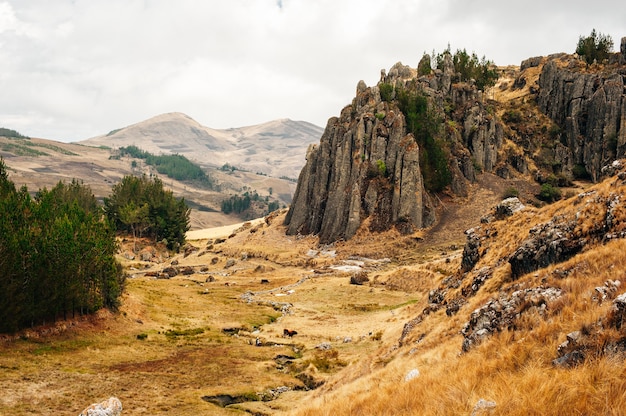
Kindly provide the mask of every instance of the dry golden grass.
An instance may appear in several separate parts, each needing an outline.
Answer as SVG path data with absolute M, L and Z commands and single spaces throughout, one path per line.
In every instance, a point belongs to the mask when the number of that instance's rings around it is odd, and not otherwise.
M 480 187 L 479 200 L 446 201 L 448 224 L 443 237 L 432 230 L 404 237 L 393 231 L 372 236 L 364 226 L 354 240 L 320 248 L 315 237 L 285 236 L 282 212 L 260 225 L 244 227 L 224 242 L 198 240 L 190 242 L 198 249 L 187 256 L 180 254 L 160 264 L 125 260 L 134 277 L 129 279 L 121 310 L 69 322 L 49 334 L 43 328 L 0 340 L 0 414 L 23 415 L 76 414 L 89 404 L 116 395 L 124 403 L 124 414 L 227 415 L 245 410 L 261 414 L 340 415 L 469 415 L 480 398 L 496 402 L 492 415 L 625 414 L 624 357 L 596 354 L 576 368 L 562 369 L 551 366 L 559 345 L 571 331 L 587 329 L 598 347 L 622 336 L 617 329 L 594 333 L 595 323 L 606 318 L 612 303 L 592 301 L 595 287 L 626 275 L 626 240 L 620 239 L 597 243 L 570 259 L 511 281 L 507 257 L 528 235 L 530 228 L 560 216 L 579 218 L 578 232 L 591 232 L 607 211 L 594 203 L 613 194 L 624 195 L 621 183 L 610 181 L 590 189 L 596 193 L 539 209 L 530 207 L 506 220 L 481 225 L 489 233 L 482 246 L 483 256 L 474 269 L 491 266 L 494 275 L 452 316 L 447 316 L 444 308 L 423 317 L 400 346 L 404 324 L 419 316 L 428 305 L 428 292 L 459 270 L 463 231 L 469 220 L 462 215 L 464 207 L 475 224 L 486 212 L 478 207 L 496 199 L 503 183 L 494 183 L 490 189 Z M 461 330 L 472 312 L 500 292 L 541 285 L 557 287 L 566 292 L 542 314 L 528 310 L 515 321 L 515 330 L 503 329 L 463 355 Z M 281 386 L 303 386 L 295 376 L 299 371 L 325 384 L 313 391 L 288 391 L 272 402 L 247 402 L 224 409 L 203 401 L 201 396 L 217 394 L 250 394 Z M 173 260 L 196 269 L 196 274 L 159 281 L 145 276 L 145 271 L 159 271 Z M 361 286 L 348 284 L 352 272 L 332 268 L 362 260 L 370 281 Z M 280 371 L 274 359 L 278 355 L 294 356 L 293 364 Z M 285 316 L 270 305 L 279 301 L 293 305 Z M 614 210 L 618 229 L 626 220 L 622 206 Z M 411 381 L 404 381 L 406 374 L 415 367 L 421 374 Z M 471 271 L 460 287 L 447 292 L 450 300 L 473 275 Z M 282 337 L 285 327 L 299 332 L 294 338 Z M 240 328 L 238 337 L 223 333 L 223 328 Z M 325 342 L 333 347 L 328 353 L 315 348 Z

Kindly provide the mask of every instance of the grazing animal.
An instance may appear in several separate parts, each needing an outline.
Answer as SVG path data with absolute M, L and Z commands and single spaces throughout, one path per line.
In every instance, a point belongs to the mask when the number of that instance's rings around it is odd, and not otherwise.
M 284 329 L 283 334 L 284 337 L 288 337 L 291 338 L 296 335 L 298 334 L 298 332 L 294 330 Z

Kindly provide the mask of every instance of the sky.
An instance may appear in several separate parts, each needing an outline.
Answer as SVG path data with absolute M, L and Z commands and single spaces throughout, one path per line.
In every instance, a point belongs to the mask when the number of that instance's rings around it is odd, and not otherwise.
M 359 79 L 373 86 L 379 81 L 381 69 L 390 69 L 397 61 L 415 68 L 424 53 L 441 52 L 450 45 L 452 52 L 462 48 L 502 65 L 518 65 L 526 58 L 560 52 L 573 53 L 580 36 L 588 36 L 593 29 L 612 37 L 617 51 L 622 37 L 626 35 L 626 2 L 613 0 L 522 1 L 482 0 L 48 0 L 0 0 L 0 127 L 10 128 L 28 136 L 70 142 L 98 136 L 166 112 L 182 112 L 208 127 L 220 129 L 253 125 L 281 118 L 308 121 L 322 127 L 353 99 Z

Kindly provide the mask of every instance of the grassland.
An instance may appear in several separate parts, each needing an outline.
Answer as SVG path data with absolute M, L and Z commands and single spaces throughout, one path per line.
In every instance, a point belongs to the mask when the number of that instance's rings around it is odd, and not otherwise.
M 184 254 L 159 253 L 161 262 L 132 260 L 120 255 L 129 275 L 121 309 L 38 328 L 0 339 L 0 415 L 76 415 L 87 405 L 115 395 L 124 403 L 124 415 L 171 414 L 175 415 L 286 414 L 309 415 L 449 415 L 472 414 L 481 399 L 496 405 L 475 413 L 504 415 L 623 414 L 626 410 L 626 368 L 622 354 L 597 353 L 574 368 L 558 368 L 551 364 L 567 334 L 577 330 L 593 333 L 611 312 L 612 303 L 594 300 L 595 287 L 626 275 L 626 240 L 619 238 L 593 242 L 567 261 L 512 279 L 507 257 L 528 236 L 532 227 L 559 218 L 576 218 L 580 232 L 591 229 L 608 214 L 604 197 L 626 198 L 625 185 L 615 177 L 588 190 L 586 194 L 542 208 L 528 207 L 514 216 L 488 225 L 492 237 L 483 241 L 481 258 L 475 268 L 493 267 L 493 277 L 452 316 L 443 309 L 424 315 L 430 291 L 458 273 L 467 224 L 479 224 L 486 206 L 494 205 L 506 183 L 478 186 L 467 200 L 444 200 L 447 224 L 412 235 L 401 235 L 394 231 L 372 235 L 363 228 L 353 240 L 320 247 L 314 236 L 286 236 L 282 225 L 283 211 L 258 223 L 246 224 L 221 241 L 197 233 Z M 566 294 L 544 312 L 530 311 L 517 319 L 514 327 L 503 329 L 463 354 L 461 329 L 473 311 L 491 299 L 515 290 L 539 286 L 557 287 Z M 164 280 L 149 276 L 174 262 L 195 272 Z M 249 400 L 221 408 L 206 398 L 220 395 Z M 597 336 L 597 351 L 623 334 L 609 329 Z M 365 272 L 370 280 L 361 286 L 348 283 L 356 268 Z M 615 228 L 626 224 L 626 211 L 618 207 L 611 212 Z M 421 316 L 420 322 L 404 334 L 406 324 Z M 406 375 L 415 368 L 420 376 L 405 382 Z M 290 338 L 283 335 L 284 328 L 299 332 Z M 122 253 L 132 249 L 132 242 L 125 241 Z

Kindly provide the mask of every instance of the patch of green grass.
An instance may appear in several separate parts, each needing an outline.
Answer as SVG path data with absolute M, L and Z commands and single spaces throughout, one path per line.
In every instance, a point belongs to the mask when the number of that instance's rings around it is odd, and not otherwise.
M 165 331 L 164 335 L 165 333 L 166 338 L 170 339 L 174 339 L 181 336 L 185 336 L 186 337 L 199 335 L 205 332 L 205 328 L 189 328 L 191 329 L 177 330 L 179 329 L 169 330 Z
M 280 313 L 274 313 L 273 311 L 268 313 L 254 316 L 248 319 L 247 324 L 251 326 L 254 329 L 258 328 L 264 325 L 270 324 L 276 321 L 281 315 Z
M 58 342 L 42 343 L 38 343 L 38 346 L 31 351 L 33 355 L 56 354 L 60 354 L 68 352 L 74 351 L 85 348 L 93 344 L 92 342 L 87 340 L 74 339 L 70 340 Z

